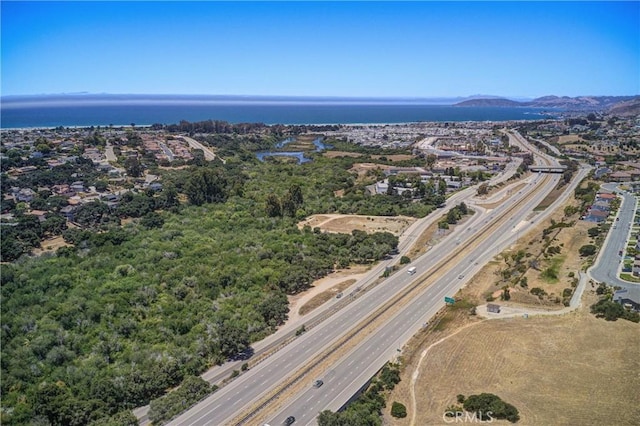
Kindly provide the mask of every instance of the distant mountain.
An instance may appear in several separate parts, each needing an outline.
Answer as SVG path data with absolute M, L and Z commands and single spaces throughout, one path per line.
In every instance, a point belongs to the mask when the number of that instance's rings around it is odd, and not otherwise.
M 633 100 L 634 96 L 600 96 L 560 97 L 551 95 L 537 98 L 527 102 L 520 102 L 502 98 L 490 98 L 474 99 L 456 103 L 455 106 L 483 106 L 506 107 L 523 107 L 546 108 L 558 108 L 573 111 L 607 111 L 618 103 Z
M 608 111 L 609 114 L 619 116 L 640 116 L 640 95 L 630 100 L 619 102 L 610 107 Z
M 472 99 L 457 103 L 453 106 L 467 107 L 465 106 L 476 107 L 511 107 L 526 106 L 526 103 L 520 102 L 515 101 L 503 98 L 481 98 L 479 99 Z

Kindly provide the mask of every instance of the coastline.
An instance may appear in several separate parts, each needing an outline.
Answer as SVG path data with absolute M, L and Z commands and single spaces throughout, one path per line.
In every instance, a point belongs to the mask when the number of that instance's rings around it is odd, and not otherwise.
M 145 127 L 157 124 L 169 125 L 181 122 L 222 121 L 234 124 L 245 123 L 263 123 L 267 125 L 311 125 L 315 126 L 342 125 L 358 126 L 365 125 L 389 125 L 413 123 L 446 122 L 496 122 L 550 120 L 559 118 L 549 114 L 549 109 L 520 107 L 458 107 L 451 105 L 347 104 L 329 104 L 287 105 L 283 104 L 265 105 L 248 104 L 222 105 L 142 105 L 115 104 L 106 106 L 84 106 L 5 108 L 0 108 L 0 129 L 64 128 L 109 127 L 130 127 L 132 122 L 137 127 Z M 117 125 L 113 123 L 126 123 Z

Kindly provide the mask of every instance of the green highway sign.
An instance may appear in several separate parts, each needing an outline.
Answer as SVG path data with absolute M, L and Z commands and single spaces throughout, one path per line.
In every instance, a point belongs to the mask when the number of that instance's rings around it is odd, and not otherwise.
M 453 304 L 455 303 L 455 299 L 451 297 L 445 297 L 444 300 L 447 303 Z

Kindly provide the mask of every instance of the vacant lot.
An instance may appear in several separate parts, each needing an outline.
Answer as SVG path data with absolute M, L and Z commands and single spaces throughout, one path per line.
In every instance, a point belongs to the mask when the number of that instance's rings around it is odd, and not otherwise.
M 562 144 L 572 143 L 579 142 L 584 142 L 580 135 L 572 134 L 570 135 L 562 135 L 557 137 L 557 143 Z
M 456 394 L 470 395 L 485 392 L 494 393 L 520 410 L 522 425 L 635 425 L 640 417 L 640 400 L 637 393 L 640 388 L 640 360 L 637 355 L 640 348 L 640 328 L 637 324 L 621 320 L 609 322 L 593 317 L 586 307 L 577 312 L 557 317 L 542 317 L 487 320 L 469 326 L 454 336 L 433 347 L 422 362 L 415 390 L 417 414 L 415 425 L 446 425 L 441 416 L 449 405 L 456 404 Z M 414 356 L 414 362 L 403 371 L 402 380 L 388 401 L 396 400 L 407 405 L 409 416 L 403 420 L 388 419 L 391 424 L 409 425 L 412 410 L 409 386 L 417 363 Z M 589 304 L 595 302 L 596 296 L 589 294 Z
M 312 215 L 297 225 L 300 229 L 307 225 L 313 228 L 317 227 L 326 232 L 345 233 L 350 233 L 354 230 L 361 230 L 369 233 L 376 232 L 389 232 L 395 235 L 399 235 L 417 219 L 403 216 L 393 217 L 350 215 L 327 214 L 325 215 Z
M 59 247 L 69 246 L 69 244 L 65 242 L 62 236 L 55 237 L 46 239 L 41 242 L 41 247 L 33 249 L 33 254 L 37 256 L 46 253 L 51 252 L 55 252 Z

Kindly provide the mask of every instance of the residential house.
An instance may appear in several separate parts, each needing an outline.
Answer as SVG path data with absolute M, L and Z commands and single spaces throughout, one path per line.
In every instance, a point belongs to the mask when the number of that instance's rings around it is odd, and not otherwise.
M 36 194 L 35 193 L 32 189 L 28 188 L 21 188 L 15 195 L 16 200 L 19 202 L 28 202 L 32 201 Z
M 601 192 L 596 195 L 596 201 L 603 201 L 610 202 L 617 198 L 615 194 L 604 192 Z
M 587 214 L 584 219 L 585 220 L 589 222 L 604 222 L 608 216 L 608 211 L 604 211 L 595 209 L 591 209 Z
M 631 181 L 631 174 L 626 172 L 616 171 L 618 172 L 611 173 L 609 177 L 611 181 L 616 182 L 627 182 Z
M 610 210 L 610 206 L 609 202 L 605 201 L 596 201 L 595 203 L 591 205 L 591 210 L 599 210 L 608 212 Z
M 636 255 L 634 259 L 634 261 L 632 269 L 632 274 L 635 276 L 640 276 L 640 255 Z
M 74 181 L 70 186 L 70 190 L 77 192 L 85 192 L 86 190 L 83 182 L 81 181 Z
M 39 222 L 43 222 L 46 220 L 45 216 L 47 212 L 46 211 L 36 210 L 32 210 L 24 214 L 35 216 L 38 218 Z
M 60 209 L 60 212 L 68 221 L 73 222 L 75 213 L 78 207 L 77 205 L 68 205 Z
M 625 308 L 636 311 L 640 311 L 640 286 L 632 286 L 634 287 L 625 288 L 615 291 L 612 300 L 617 303 L 622 304 Z

